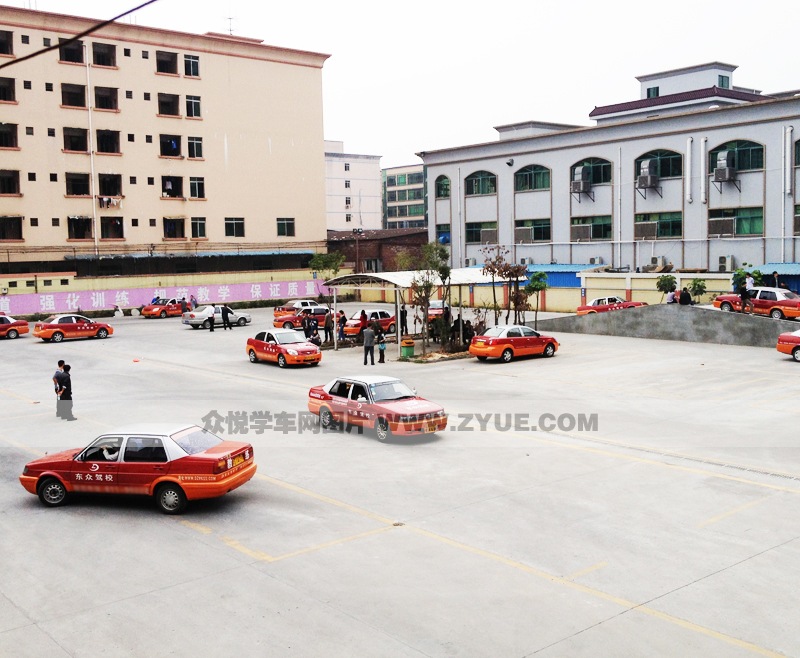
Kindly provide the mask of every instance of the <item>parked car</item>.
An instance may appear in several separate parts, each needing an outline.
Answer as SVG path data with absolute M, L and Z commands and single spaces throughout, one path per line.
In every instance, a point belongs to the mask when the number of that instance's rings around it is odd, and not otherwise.
M 141 315 L 146 318 L 161 318 L 181 316 L 183 312 L 181 306 L 181 302 L 175 298 L 168 299 L 164 298 L 160 298 L 156 302 L 147 305 L 142 308 Z
M 777 319 L 789 318 L 794 319 L 800 317 L 800 296 L 787 289 L 767 287 L 755 287 L 750 291 L 753 304 L 753 313 L 767 316 Z M 739 294 L 729 293 L 716 296 L 713 302 L 714 307 L 724 311 L 741 311 L 741 298 Z
M 46 342 L 53 342 L 58 343 L 66 339 L 93 337 L 104 339 L 113 334 L 114 330 L 111 326 L 105 323 L 100 323 L 80 315 L 70 314 L 53 315 L 41 322 L 34 323 L 33 336 L 41 339 Z
M 447 415 L 441 406 L 417 396 L 415 391 L 397 378 L 377 375 L 365 376 L 339 377 L 322 386 L 315 386 L 309 390 L 308 411 L 318 416 L 322 427 L 328 429 L 339 423 L 375 430 L 378 440 L 385 441 L 393 435 L 416 435 L 443 431 L 447 424 Z
M 498 325 L 486 329 L 483 334 L 474 336 L 469 347 L 469 353 L 475 356 L 482 361 L 488 358 L 500 358 L 505 362 L 509 362 L 518 356 L 533 355 L 542 355 L 546 357 L 552 357 L 559 348 L 559 343 L 554 337 L 542 334 L 526 326 L 520 325 Z
M 17 320 L 14 318 L 0 313 L 0 337 L 4 337 L 10 339 L 14 339 L 21 335 L 29 333 L 29 322 L 22 320 Z
M 395 317 L 385 310 L 371 309 L 365 309 L 368 320 L 368 324 L 372 324 L 376 319 L 385 333 L 394 333 L 396 328 Z M 355 313 L 347 321 L 344 328 L 344 334 L 347 336 L 359 336 L 361 331 L 360 318 L 361 313 L 360 310 Z
M 295 313 L 290 313 L 274 317 L 273 326 L 277 328 L 294 329 L 302 328 L 302 323 L 305 313 L 310 312 L 318 322 L 318 330 L 323 330 L 325 318 L 329 311 L 328 307 L 318 306 L 307 306 L 300 309 Z
M 800 330 L 792 332 L 782 333 L 779 335 L 776 347 L 777 351 L 782 353 L 791 355 L 795 361 L 800 362 Z
M 579 306 L 576 311 L 577 315 L 582 315 L 603 312 L 620 310 L 637 307 L 646 306 L 648 303 L 633 301 L 627 301 L 617 296 L 603 297 L 593 299 L 589 304 Z
M 443 316 L 445 309 L 450 313 L 450 306 L 443 300 L 433 300 L 429 302 L 428 313 L 428 321 L 430 322 L 440 318 Z
M 301 332 L 290 329 L 278 329 L 271 331 L 264 331 L 257 333 L 255 337 L 247 339 L 246 351 L 251 362 L 266 361 L 275 362 L 282 368 L 288 365 L 310 364 L 314 366 L 319 365 L 322 355 L 319 347 L 307 341 Z
M 166 514 L 178 514 L 185 508 L 187 501 L 222 496 L 250 480 L 256 471 L 252 446 L 248 443 L 227 441 L 198 426 L 190 425 L 179 426 L 143 425 L 108 432 L 100 436 L 83 449 L 74 448 L 43 457 L 28 463 L 19 479 L 25 490 L 38 496 L 44 506 L 55 507 L 64 504 L 72 493 L 123 494 L 139 494 L 153 497 L 158 507 Z
M 312 300 L 295 300 L 274 308 L 274 315 L 276 318 L 283 315 L 296 314 L 304 308 L 316 306 L 319 306 L 319 302 Z
M 211 323 L 210 319 L 213 313 L 215 325 L 222 325 L 222 309 L 224 305 L 206 305 L 183 314 L 182 319 L 183 324 L 187 324 L 194 329 L 202 328 L 206 329 L 210 328 Z M 229 320 L 232 325 L 244 326 L 252 322 L 252 318 L 250 314 L 242 311 L 233 311 L 230 307 L 226 307 L 229 313 Z

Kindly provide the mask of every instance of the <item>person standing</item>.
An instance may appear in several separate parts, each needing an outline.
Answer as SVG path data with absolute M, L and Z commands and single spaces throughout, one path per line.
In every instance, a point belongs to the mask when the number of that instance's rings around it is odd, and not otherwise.
M 232 326 L 229 318 L 231 310 L 225 305 L 221 305 L 221 312 L 223 323 L 223 328 L 224 330 L 228 329 L 232 330 Z
M 363 332 L 368 325 L 368 321 L 366 312 L 362 309 L 359 317 L 360 329 L 360 335 L 363 340 Z
M 62 409 L 60 401 L 59 391 L 61 387 L 61 379 L 63 375 L 63 370 L 65 363 L 64 359 L 57 362 L 57 369 L 54 374 L 52 379 L 56 396 L 56 400 L 57 404 L 56 409 L 56 417 L 62 417 Z
M 754 302 L 753 304 L 752 299 L 754 284 L 754 279 L 751 273 L 747 272 L 743 288 L 740 294 L 741 302 L 741 313 L 747 313 L 747 307 L 749 307 L 749 311 L 751 314 L 754 310 Z
M 401 323 L 401 335 L 405 335 L 409 334 L 408 329 L 407 319 L 408 315 L 407 310 L 404 304 L 401 307 L 400 315 Z
M 184 296 L 180 301 L 181 311 L 182 314 L 187 312 L 188 308 L 187 302 Z
M 61 418 L 70 421 L 77 419 L 73 414 L 73 401 L 71 377 L 70 372 L 71 366 L 66 363 L 63 367 L 63 372 L 60 378 L 59 399 L 61 406 Z
M 780 288 L 779 276 L 777 271 L 773 271 L 772 276 L 773 280 L 773 284 L 775 288 Z
M 375 332 L 370 326 L 366 326 L 363 330 L 362 333 L 364 348 L 364 365 L 367 365 L 367 359 L 369 355 L 371 365 L 375 365 L 374 354 L 375 336 Z
M 338 319 L 338 337 L 339 341 L 345 341 L 345 335 L 344 330 L 347 320 L 346 316 L 343 310 L 340 309 Z
M 325 316 L 324 325 L 324 340 L 326 343 L 333 342 L 334 321 L 332 313 L 329 309 Z
M 191 310 L 195 310 L 198 306 L 198 302 L 195 296 L 194 295 L 190 295 L 190 299 L 189 301 Z
M 382 331 L 379 335 L 378 343 L 379 357 L 379 363 L 385 363 L 385 358 L 386 344 L 385 335 Z
M 301 327 L 304 333 L 306 339 L 310 338 L 311 332 L 311 318 L 309 310 L 307 309 L 302 311 Z
M 211 308 L 211 312 L 209 318 L 209 328 L 210 332 L 214 332 L 215 328 L 215 319 L 216 307 L 212 305 Z

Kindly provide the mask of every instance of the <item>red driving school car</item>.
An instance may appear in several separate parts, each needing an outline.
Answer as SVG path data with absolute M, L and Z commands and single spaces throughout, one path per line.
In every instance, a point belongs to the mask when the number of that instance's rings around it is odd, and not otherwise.
M 72 493 L 133 494 L 152 496 L 160 510 L 168 514 L 181 513 L 188 501 L 222 496 L 250 480 L 256 472 L 252 446 L 247 443 L 226 441 L 198 426 L 190 425 L 171 427 L 143 425 L 105 433 L 83 449 L 75 448 L 43 457 L 28 463 L 19 479 L 24 489 L 37 496 L 45 506 L 53 507 L 63 505 Z
M 290 329 L 276 329 L 271 331 L 262 331 L 252 338 L 248 338 L 246 345 L 246 351 L 250 362 L 268 361 L 277 363 L 280 368 L 289 365 L 308 364 L 316 366 L 320 363 L 322 356 L 321 350 L 315 345 L 307 341 L 301 332 Z
M 29 322 L 22 320 L 17 320 L 0 312 L 0 337 L 4 337 L 10 339 L 14 339 L 21 335 L 29 333 Z
M 645 302 L 627 301 L 617 296 L 611 297 L 603 297 L 594 299 L 588 304 L 579 306 L 576 311 L 576 315 L 582 315 L 603 312 L 620 310 L 648 305 Z
M 94 337 L 104 339 L 113 334 L 114 330 L 110 325 L 92 320 L 80 315 L 69 313 L 70 314 L 55 315 L 34 324 L 33 337 L 40 338 L 46 342 L 52 341 L 58 343 L 65 339 Z
M 161 318 L 182 316 L 183 311 L 181 301 L 175 298 L 168 299 L 164 298 L 159 298 L 154 302 L 143 307 L 141 312 L 141 316 L 147 318 Z M 188 306 L 186 300 L 184 300 L 184 306 Z

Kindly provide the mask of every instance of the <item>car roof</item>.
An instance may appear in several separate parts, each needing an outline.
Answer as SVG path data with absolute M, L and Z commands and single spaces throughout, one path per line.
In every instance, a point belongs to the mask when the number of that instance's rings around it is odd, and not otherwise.
M 510 324 L 508 325 L 496 325 L 493 327 L 487 327 L 487 329 L 490 328 L 506 329 L 517 328 L 531 328 L 524 325 L 516 325 Z
M 375 375 L 351 375 L 347 376 L 340 376 L 335 379 L 338 380 L 343 379 L 355 382 L 362 383 L 369 385 L 399 381 L 399 378 L 389 376 Z
M 128 435 L 132 434 L 145 435 L 170 436 L 182 431 L 195 427 L 202 429 L 197 426 L 190 423 L 180 424 L 171 424 L 151 422 L 140 422 L 114 428 L 101 434 L 106 435 L 119 434 Z

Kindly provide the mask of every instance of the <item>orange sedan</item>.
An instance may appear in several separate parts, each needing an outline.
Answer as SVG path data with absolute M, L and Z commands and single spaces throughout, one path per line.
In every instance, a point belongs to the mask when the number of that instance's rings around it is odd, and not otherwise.
M 559 342 L 553 337 L 541 334 L 526 326 L 518 325 L 498 325 L 487 329 L 482 335 L 473 336 L 468 352 L 482 361 L 488 358 L 499 358 L 508 363 L 517 356 L 534 355 L 543 355 L 551 358 L 559 348 Z
M 280 368 L 289 365 L 309 364 L 315 366 L 320 363 L 322 356 L 321 350 L 315 345 L 307 341 L 301 332 L 290 329 L 278 329 L 267 332 L 260 332 L 253 338 L 247 339 L 246 350 L 250 362 L 268 361 L 277 363 Z
M 105 323 L 99 323 L 80 315 L 74 314 L 53 315 L 45 320 L 34 325 L 33 336 L 41 339 L 46 342 L 54 342 L 59 343 L 65 339 L 94 337 L 104 339 L 113 334 L 114 330 L 111 326 Z
M 800 330 L 796 331 L 783 333 L 779 335 L 776 347 L 777 351 L 784 354 L 791 355 L 795 361 L 800 362 Z
M 385 310 L 378 310 L 368 309 L 366 312 L 368 325 L 372 325 L 376 320 L 384 332 L 390 334 L 394 333 L 396 328 L 395 317 Z M 344 334 L 347 336 L 359 336 L 361 332 L 360 315 L 360 311 L 353 314 L 344 327 Z
M 14 318 L 0 313 L 0 337 L 4 337 L 10 339 L 15 339 L 20 335 L 29 333 L 29 322 L 22 320 L 17 320 Z
M 161 318 L 182 316 L 183 311 L 181 301 L 175 298 L 168 299 L 164 298 L 160 298 L 154 302 L 143 307 L 141 312 L 141 316 L 147 318 Z M 184 299 L 184 306 L 186 304 Z

